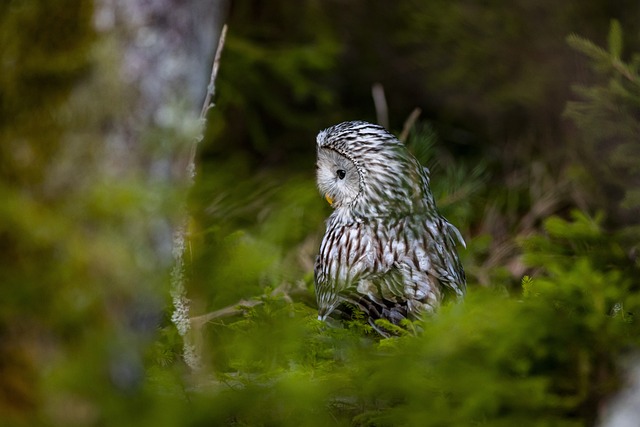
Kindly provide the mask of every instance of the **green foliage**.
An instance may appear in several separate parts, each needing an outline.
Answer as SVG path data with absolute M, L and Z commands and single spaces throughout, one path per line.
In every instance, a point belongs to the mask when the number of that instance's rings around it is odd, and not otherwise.
M 613 58 L 618 59 L 621 57 L 623 49 L 623 38 L 622 29 L 619 21 L 615 20 L 612 20 L 608 40 L 609 47 L 609 51 Z
M 56 425 L 136 424 L 136 418 L 145 417 L 154 399 L 144 390 L 145 374 L 143 355 L 152 341 L 160 311 L 168 298 L 166 286 L 171 253 L 158 248 L 160 242 L 171 236 L 169 221 L 177 204 L 176 188 L 166 182 L 149 181 L 140 162 L 157 160 L 149 146 L 114 161 L 114 142 L 105 137 L 130 105 L 113 70 L 119 54 L 95 39 L 93 2 L 89 2 L 5 1 L 0 6 L 0 41 L 3 47 L 0 63 L 0 247 L 0 273 L 4 295 L 0 304 L 0 420 L 1 426 Z M 173 144 L 182 144 L 185 136 L 171 134 Z
M 197 183 L 192 205 L 196 214 L 192 227 L 193 245 L 192 265 L 194 272 L 190 290 L 202 300 L 207 302 L 206 309 L 216 309 L 235 303 L 240 299 L 263 294 L 266 287 L 277 288 L 283 285 L 299 288 L 300 292 L 308 293 L 303 282 L 308 282 L 314 255 L 319 238 L 317 234 L 329 208 L 317 192 L 311 174 L 294 178 L 264 173 L 256 177 L 243 176 L 239 168 L 233 162 L 225 165 L 213 164 L 205 167 L 215 167 L 217 174 Z M 207 205 L 201 206 L 202 201 L 207 201 Z
M 472 165 L 467 164 L 463 159 L 453 159 L 450 151 L 446 148 L 431 124 L 427 123 L 420 123 L 410 134 L 406 145 L 420 163 L 429 169 L 431 178 L 431 188 L 441 213 L 462 230 L 468 224 L 477 220 L 478 205 L 482 203 L 481 196 L 486 191 L 489 178 L 487 173 L 488 163 L 482 160 Z M 461 223 L 463 219 L 467 224 Z
M 488 273 L 495 282 L 488 290 L 472 285 L 464 302 L 443 307 L 437 315 L 399 328 L 382 321 L 377 326 L 397 333 L 396 338 L 380 339 L 357 311 L 347 323 L 330 326 L 317 320 L 312 300 L 293 303 L 264 287 L 266 282 L 276 286 L 279 280 L 267 281 L 258 277 L 264 266 L 255 269 L 256 277 L 243 276 L 256 263 L 287 259 L 288 247 L 297 252 L 321 215 L 317 207 L 323 203 L 309 181 L 276 185 L 277 189 L 256 192 L 267 195 L 260 205 L 265 212 L 239 235 L 260 250 L 238 256 L 238 263 L 215 261 L 216 267 L 237 279 L 237 286 L 250 281 L 265 293 L 259 304 L 246 309 L 241 317 L 218 320 L 205 326 L 204 339 L 211 379 L 189 393 L 194 423 L 257 425 L 476 425 L 586 425 L 597 419 L 597 406 L 621 386 L 617 362 L 629 349 L 638 347 L 638 328 L 634 315 L 639 308 L 638 268 L 627 256 L 625 236 L 605 232 L 603 214 L 592 217 L 575 210 L 570 221 L 552 216 L 543 222 L 544 233 L 535 233 L 521 240 L 523 259 L 532 273 L 522 279 L 522 292 L 510 298 L 503 290 L 504 266 L 493 267 Z M 432 130 L 416 130 L 409 145 L 422 161 L 431 166 L 433 187 L 443 195 L 465 184 L 470 186 L 460 226 L 473 222 L 485 191 L 483 174 L 471 184 L 447 174 L 446 156 Z M 471 239 L 462 254 L 472 284 L 478 279 L 478 259 L 491 249 L 491 237 L 485 235 Z M 269 258 L 264 258 L 260 242 L 270 242 Z M 475 173 L 468 169 L 456 172 L 462 176 Z M 306 218 L 296 226 L 293 218 Z M 210 297 L 225 291 L 218 287 Z M 226 257 L 234 251 L 222 249 Z M 240 196 L 228 195 L 230 202 Z M 303 214 L 291 216 L 292 209 Z M 255 182 L 246 186 L 258 188 Z
M 640 283 L 636 278 L 640 264 L 627 255 L 625 239 L 611 235 L 602 229 L 603 216 L 589 217 L 575 210 L 572 214 L 572 221 L 567 221 L 557 217 L 552 217 L 545 221 L 544 226 L 547 236 L 539 235 L 528 238 L 523 241 L 525 249 L 524 262 L 532 266 L 543 266 L 541 277 L 527 283 L 526 294 L 535 295 L 543 288 L 557 288 L 555 304 L 565 306 L 588 307 L 589 311 L 600 315 L 607 314 L 614 315 L 623 307 L 626 314 L 621 313 L 622 317 L 637 310 Z M 574 284 L 561 289 L 555 284 L 560 281 Z M 574 291 L 579 286 L 585 287 L 588 291 L 581 295 Z
M 60 182 L 53 179 L 43 183 L 43 177 L 47 175 L 50 158 L 56 156 L 63 144 L 61 136 L 63 128 L 56 114 L 76 82 L 86 71 L 88 64 L 86 55 L 94 36 L 87 19 L 92 12 L 92 7 L 64 1 L 54 7 L 38 1 L 4 2 L 0 6 L 0 43 L 3 47 L 0 65 L 0 209 L 0 272 L 4 294 L 0 308 L 0 393 L 0 418 L 3 424 L 23 420 L 24 414 L 37 409 L 42 398 L 40 389 L 36 386 L 41 368 L 33 356 L 33 350 L 38 341 L 35 337 L 52 330 L 73 336 L 80 328 L 78 320 L 88 312 L 95 313 L 94 324 L 101 324 L 104 318 L 98 298 L 68 278 L 88 277 L 83 273 L 90 260 L 86 253 L 78 252 L 87 242 L 86 236 L 74 226 L 73 195 L 62 201 L 55 200 Z M 58 14 L 57 6 L 68 12 Z M 31 34 L 35 39 L 29 40 L 23 34 Z
M 250 2 L 234 5 L 230 25 L 234 30 L 229 33 L 224 53 L 224 64 L 215 87 L 219 97 L 215 114 L 211 115 L 209 125 L 214 143 L 209 149 L 217 155 L 227 156 L 231 148 L 249 143 L 249 149 L 260 156 L 268 155 L 284 160 L 292 154 L 304 149 L 298 140 L 305 130 L 312 128 L 319 129 L 324 124 L 317 112 L 330 110 L 335 101 L 335 94 L 326 84 L 330 71 L 334 68 L 340 47 L 324 9 L 318 2 L 305 0 L 296 2 L 271 2 L 269 7 L 257 6 Z
M 558 47 L 574 16 L 596 16 L 589 28 L 598 28 L 601 9 L 580 9 L 577 0 L 551 15 L 546 13 L 551 2 L 522 2 L 500 9 L 497 2 L 399 2 L 394 6 L 355 1 L 339 5 L 314 1 L 237 3 L 217 89 L 219 99 L 211 114 L 212 133 L 190 199 L 189 293 L 192 315 L 227 312 L 193 328 L 203 370 L 189 373 L 182 360 L 183 341 L 170 321 L 170 306 L 158 320 L 159 307 L 167 304 L 167 247 L 159 256 L 153 236 L 168 232 L 161 218 L 174 215 L 179 198 L 173 186 L 149 182 L 134 171 L 105 175 L 101 129 L 119 121 L 126 99 L 111 73 L 114 55 L 94 46 L 90 7 L 29 0 L 0 3 L 0 43 L 5 48 L 0 68 L 0 239 L 3 296 L 0 311 L 0 425 L 186 425 L 368 425 L 546 425 L 573 426 L 594 424 L 599 410 L 624 381 L 617 362 L 639 346 L 640 262 L 636 255 L 638 226 L 617 227 L 608 203 L 594 203 L 603 213 L 592 216 L 574 207 L 559 185 L 568 179 L 553 160 L 529 147 L 548 142 L 563 84 L 574 76 L 560 74 L 568 59 Z M 438 207 L 467 237 L 467 249 L 460 251 L 470 285 L 466 301 L 445 306 L 435 315 L 397 327 L 381 321 L 379 325 L 398 334 L 383 340 L 357 311 L 346 323 L 330 324 L 317 320 L 312 283 L 313 261 L 329 209 L 313 184 L 313 135 L 322 126 L 345 119 L 371 117 L 370 83 L 384 82 L 396 122 L 418 102 L 440 111 L 429 126 L 417 125 L 408 144 L 430 170 Z M 593 83 L 577 90 L 580 101 L 568 105 L 567 112 L 583 134 L 582 153 L 594 163 L 592 177 L 603 195 L 613 188 L 617 206 L 637 208 L 638 58 L 625 52 L 637 43 L 613 21 L 606 50 L 585 38 L 571 36 L 568 43 L 588 56 L 595 71 Z M 146 135 L 150 157 L 162 156 L 186 135 L 156 130 Z M 508 147 L 480 146 L 488 134 Z M 521 123 L 542 124 L 540 134 Z M 522 260 L 526 277 L 514 273 Z M 475 134 L 460 133 L 460 121 Z M 549 216 L 566 208 L 567 216 Z
M 624 61 L 623 34 L 620 22 L 613 19 L 609 33 L 609 51 L 604 49 L 584 38 L 572 34 L 567 39 L 569 45 L 589 57 L 595 73 L 593 84 L 575 86 L 574 90 L 579 100 L 568 103 L 565 113 L 579 128 L 584 143 L 580 148 L 590 179 L 587 185 L 596 192 L 602 204 L 608 204 L 608 212 L 618 220 L 626 223 L 634 222 L 640 211 L 640 198 L 636 189 L 640 180 L 640 146 L 638 138 L 640 134 L 640 53 L 631 54 L 629 60 Z
M 639 272 L 618 249 L 618 244 L 600 228 L 601 217 L 591 218 L 576 211 L 571 222 L 551 217 L 545 224 L 546 234 L 535 235 L 523 240 L 525 260 L 537 272 L 522 279 L 523 297 L 511 298 L 491 290 L 472 288 L 464 303 L 445 306 L 434 316 L 412 325 L 419 332 L 386 339 L 365 336 L 358 317 L 344 327 L 329 327 L 315 319 L 315 310 L 303 304 L 289 304 L 278 298 L 266 298 L 241 318 L 213 327 L 219 332 L 209 335 L 215 344 L 215 381 L 193 393 L 191 399 L 202 404 L 195 417 L 210 423 L 235 423 L 243 425 L 393 425 L 540 425 L 578 426 L 594 422 L 598 403 L 620 386 L 616 360 L 638 345 L 638 326 L 633 315 L 640 307 L 637 283 L 630 280 Z M 389 330 L 394 326 L 382 323 Z

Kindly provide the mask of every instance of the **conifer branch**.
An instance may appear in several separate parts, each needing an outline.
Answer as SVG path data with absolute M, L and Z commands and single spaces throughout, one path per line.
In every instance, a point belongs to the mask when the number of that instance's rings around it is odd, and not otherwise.
M 634 75 L 630 69 L 625 63 L 618 59 L 613 59 L 612 64 L 613 68 L 626 78 L 631 82 L 637 85 L 640 84 L 638 74 Z

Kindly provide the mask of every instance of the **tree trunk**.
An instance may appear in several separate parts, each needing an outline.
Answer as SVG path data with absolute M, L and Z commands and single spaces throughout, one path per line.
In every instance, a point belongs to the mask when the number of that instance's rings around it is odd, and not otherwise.
M 108 415 L 116 420 L 141 411 L 132 396 L 145 394 L 143 358 L 169 301 L 169 272 L 173 262 L 173 238 L 191 178 L 187 167 L 193 142 L 201 133 L 200 112 L 207 90 L 211 64 L 228 5 L 224 0 L 96 0 L 93 7 L 90 2 L 27 0 L 19 2 L 4 2 L 0 7 L 0 43 L 3 47 L 0 75 L 0 238 L 3 295 L 0 310 L 0 419 L 19 421 L 44 420 L 52 424 L 92 424 Z

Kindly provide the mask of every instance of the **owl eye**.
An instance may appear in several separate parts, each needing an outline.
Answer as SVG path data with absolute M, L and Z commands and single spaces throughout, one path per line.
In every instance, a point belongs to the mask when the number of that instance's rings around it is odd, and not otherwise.
M 338 169 L 336 172 L 336 174 L 340 180 L 344 179 L 346 175 L 346 171 L 341 169 Z

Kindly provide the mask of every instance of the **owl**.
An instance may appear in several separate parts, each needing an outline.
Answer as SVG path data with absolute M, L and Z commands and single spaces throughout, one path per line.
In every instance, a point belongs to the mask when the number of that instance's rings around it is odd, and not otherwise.
M 465 244 L 459 231 L 439 214 L 430 187 L 429 171 L 420 164 L 400 141 L 381 126 L 361 121 L 343 122 L 318 133 L 317 140 L 317 187 L 334 210 L 326 222 L 326 231 L 321 243 L 314 270 L 316 295 L 320 321 L 355 308 L 363 312 L 374 329 L 386 336 L 389 332 L 375 324 L 376 319 L 385 319 L 398 326 L 403 319 L 416 319 L 423 313 L 433 312 L 446 296 L 464 297 L 466 287 L 465 275 L 457 253 L 456 243 Z

